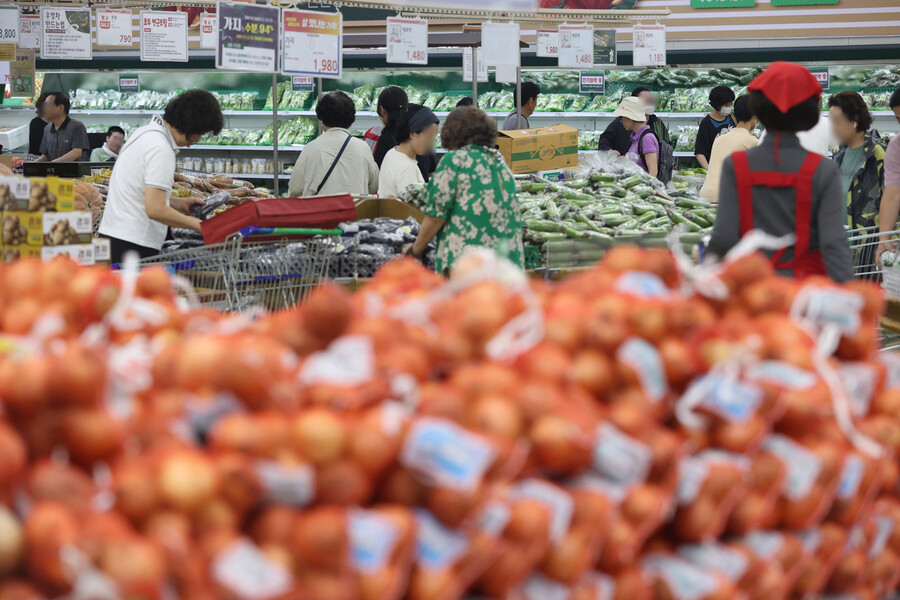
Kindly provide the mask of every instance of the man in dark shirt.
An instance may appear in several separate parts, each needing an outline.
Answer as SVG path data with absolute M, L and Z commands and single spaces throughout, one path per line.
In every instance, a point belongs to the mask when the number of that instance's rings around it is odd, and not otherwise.
M 49 94 L 45 93 L 39 96 L 35 103 L 35 107 L 37 115 L 30 123 L 29 136 L 29 142 L 28 153 L 34 155 L 40 155 L 40 149 L 44 131 L 48 122 L 43 119 L 41 113 L 43 102 Z
M 66 162 L 77 161 L 87 157 L 90 147 L 88 136 L 84 124 L 69 117 L 70 101 L 63 92 L 50 92 L 47 96 L 42 106 L 42 117 L 49 122 L 45 128 L 40 150 L 41 155 L 36 162 Z
M 625 155 L 628 151 L 632 144 L 631 133 L 626 131 L 620 119 L 615 118 L 607 127 L 600 137 L 598 149 L 602 151 L 609 150 L 615 151 L 620 156 Z M 670 143 L 668 130 L 664 122 L 652 113 L 655 109 L 655 99 L 651 91 L 644 87 L 638 87 L 632 91 L 631 96 L 640 98 L 644 103 L 646 112 L 648 116 L 647 123 L 657 139 Z

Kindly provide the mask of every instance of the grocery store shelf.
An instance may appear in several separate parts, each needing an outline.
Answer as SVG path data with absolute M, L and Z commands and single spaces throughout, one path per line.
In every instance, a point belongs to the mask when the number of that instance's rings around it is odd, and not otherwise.
M 208 151 L 262 151 L 269 152 L 273 151 L 273 146 L 255 146 L 233 145 L 202 145 L 198 144 L 187 148 L 181 148 L 181 151 L 199 150 Z M 278 151 L 302 151 L 304 145 L 296 146 L 279 146 Z
M 691 158 L 695 156 L 693 152 L 689 151 L 675 151 L 673 155 L 677 158 Z M 579 155 L 584 155 L 595 154 L 599 151 L 595 150 L 584 150 L 582 149 L 578 151 Z
M 217 172 L 207 172 L 181 168 L 177 168 L 177 172 L 183 174 L 198 177 L 213 177 L 223 175 L 230 178 L 240 180 L 270 180 L 274 179 L 274 173 L 269 173 L 265 174 Z M 290 179 L 291 173 L 282 173 L 278 175 L 278 179 L 283 180 Z

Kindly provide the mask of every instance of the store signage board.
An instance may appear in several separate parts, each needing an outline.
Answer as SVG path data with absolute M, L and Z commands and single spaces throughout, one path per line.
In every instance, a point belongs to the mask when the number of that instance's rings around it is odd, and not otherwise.
M 140 87 L 139 76 L 135 74 L 136 75 L 119 75 L 119 92 L 126 93 L 136 93 L 140 91 Z
M 39 15 L 20 15 L 19 20 L 19 27 L 20 31 L 18 44 L 19 48 L 32 49 L 39 49 L 41 38 L 41 20 Z
M 594 28 L 589 25 L 564 25 L 559 26 L 560 45 L 559 56 L 559 66 L 565 68 L 589 68 L 593 65 L 594 45 Z
M 557 57 L 559 54 L 559 34 L 557 30 L 537 30 L 536 56 L 541 57 Z
M 593 65 L 613 66 L 617 65 L 616 36 L 616 30 L 612 29 L 595 29 L 593 35 Z
M 428 22 L 423 19 L 391 17 L 386 19 L 387 39 L 386 63 L 407 64 L 427 65 L 428 59 Z
M 339 79 L 342 74 L 342 14 L 302 10 L 282 10 L 283 25 L 282 71 L 287 74 L 296 74 L 335 79 Z
M 188 43 L 187 39 L 188 25 L 188 13 L 177 12 L 143 11 L 140 13 L 141 23 L 140 30 L 141 34 L 140 45 L 141 53 L 139 60 L 153 62 L 188 62 Z
M 463 82 L 472 82 L 472 72 L 473 48 L 463 48 L 463 70 L 462 72 Z M 476 76 L 478 82 L 486 82 L 489 80 L 488 73 L 488 69 L 483 57 L 483 52 L 481 48 L 476 48 L 477 64 L 477 68 Z
M 813 74 L 817 81 L 821 84 L 823 91 L 830 91 L 830 69 L 827 67 L 822 67 L 820 68 L 810 68 L 809 71 Z
M 635 25 L 633 29 L 633 66 L 666 66 L 666 36 L 665 25 Z
M 16 45 L 19 41 L 19 8 L 16 6 L 2 6 L 0 9 L 0 43 L 10 43 Z
M 16 52 L 16 45 L 11 43 L 0 43 L 0 61 L 7 62 L 15 60 Z
M 129 10 L 96 10 L 97 36 L 97 44 L 100 46 L 124 46 L 128 47 L 132 46 L 133 40 L 133 33 L 132 12 Z
M 691 0 L 691 8 L 697 9 L 716 8 L 735 8 L 754 7 L 757 0 Z
M 507 66 L 520 67 L 520 27 L 518 23 L 498 23 L 488 22 L 482 24 L 482 47 L 486 65 L 490 67 Z
M 496 9 L 525 10 L 533 10 L 538 8 L 539 0 L 454 0 L 451 3 L 446 0 L 415 0 L 409 5 L 416 5 L 427 6 L 436 5 L 442 8 L 446 8 L 451 5 L 453 8 Z M 397 3 L 385 2 L 391 6 L 397 6 Z M 553 2 L 554 6 L 559 2 Z
M 15 60 L 10 63 L 10 77 L 9 88 L 11 97 L 30 97 L 34 96 L 35 72 L 34 49 L 19 49 L 16 52 Z
M 72 8 L 50 7 L 41 7 L 41 24 L 42 38 L 39 56 L 43 59 L 82 60 L 92 58 L 91 21 L 91 8 Z
M 311 92 L 315 90 L 314 77 L 304 76 L 295 76 L 297 75 L 291 77 L 291 90 L 294 92 Z
M 588 93 L 605 94 L 605 72 L 581 72 L 579 79 L 579 93 Z
M 278 8 L 248 4 L 219 3 L 217 12 L 218 32 L 217 38 L 216 67 L 220 69 L 273 73 L 278 71 L 279 64 L 278 57 L 280 25 L 280 12 Z
M 203 13 L 200 18 L 200 28 L 201 48 L 208 49 L 216 49 L 217 33 L 216 29 L 217 25 L 217 16 L 213 13 Z
M 837 5 L 840 0 L 771 0 L 772 6 L 795 6 L 818 5 Z

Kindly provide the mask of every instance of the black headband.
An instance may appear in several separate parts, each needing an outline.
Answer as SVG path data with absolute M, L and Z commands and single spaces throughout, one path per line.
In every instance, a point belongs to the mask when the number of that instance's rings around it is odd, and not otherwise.
M 430 109 L 423 107 L 409 117 L 408 124 L 408 128 L 411 133 L 419 133 L 432 124 L 439 124 L 439 119 Z

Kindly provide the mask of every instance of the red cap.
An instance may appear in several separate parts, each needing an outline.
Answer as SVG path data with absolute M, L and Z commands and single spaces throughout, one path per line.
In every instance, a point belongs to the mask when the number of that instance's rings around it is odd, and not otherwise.
M 822 91 L 821 85 L 807 69 L 794 63 L 781 61 L 773 63 L 747 86 L 749 91 L 760 91 L 783 113 L 814 96 L 820 99 Z

